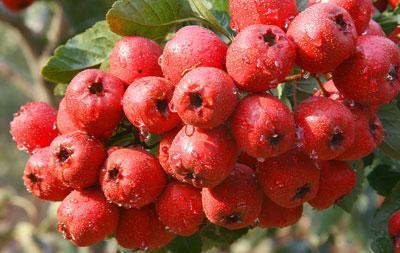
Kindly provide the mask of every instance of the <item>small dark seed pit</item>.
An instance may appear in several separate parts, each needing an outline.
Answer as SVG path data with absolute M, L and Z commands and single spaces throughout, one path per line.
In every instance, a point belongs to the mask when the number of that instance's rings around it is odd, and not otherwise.
M 59 150 L 56 155 L 58 159 L 60 162 L 64 162 L 68 160 L 71 154 L 71 152 L 66 148 L 62 146 L 61 146 Z
M 263 39 L 266 44 L 268 44 L 268 46 L 274 46 L 276 43 L 276 39 L 275 35 L 271 32 L 267 32 L 267 33 L 263 35 Z
M 31 182 L 32 183 L 34 184 L 39 182 L 41 180 L 33 173 L 31 173 L 27 176 L 28 178 Z
M 305 184 L 305 185 L 296 189 L 296 192 L 293 198 L 291 199 L 295 201 L 298 200 L 302 200 L 307 194 L 308 193 L 309 193 L 311 189 L 310 184 Z
M 165 115 L 168 113 L 168 104 L 169 104 L 168 100 L 162 99 L 164 100 L 157 100 L 156 105 L 157 110 L 162 114 Z
M 143 72 L 142 68 L 141 70 L 140 68 L 138 71 L 139 74 L 142 74 Z
M 391 82 L 393 82 L 397 80 L 398 78 L 398 66 L 392 65 L 387 75 L 386 79 Z
M 347 24 L 344 19 L 343 14 L 340 14 L 336 16 L 335 19 L 335 23 L 339 26 L 339 30 L 341 31 L 345 31 L 347 28 Z
M 336 133 L 335 133 L 331 136 L 330 141 L 330 145 L 331 149 L 335 150 L 336 149 L 337 149 L 342 146 L 344 139 L 343 133 L 342 132 L 338 132 Z
M 232 215 L 226 217 L 225 219 L 225 223 L 228 224 L 235 224 L 240 223 L 242 222 L 240 214 L 236 213 L 235 213 L 231 214 Z
M 203 102 L 203 98 L 202 98 L 201 94 L 197 93 L 194 93 L 190 94 L 190 104 L 194 109 L 198 109 L 198 108 L 202 107 Z
M 91 94 L 96 95 L 97 95 L 103 92 L 103 84 L 100 82 L 96 82 L 94 83 L 93 83 L 88 87 Z
M 108 171 L 108 178 L 113 181 L 116 181 L 117 180 L 119 175 L 119 171 L 118 167 L 113 167 L 112 169 Z
M 276 146 L 281 143 L 283 139 L 283 135 L 281 135 L 277 133 L 276 133 L 272 135 L 268 138 L 268 142 L 273 146 Z

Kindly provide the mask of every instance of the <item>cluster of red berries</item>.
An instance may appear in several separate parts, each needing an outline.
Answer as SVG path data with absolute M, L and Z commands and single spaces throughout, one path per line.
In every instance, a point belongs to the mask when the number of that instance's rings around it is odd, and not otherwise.
M 116 43 L 110 57 L 108 71 L 89 69 L 77 74 L 69 85 L 57 111 L 45 103 L 33 103 L 24 105 L 11 123 L 11 133 L 18 146 L 32 154 L 26 166 L 24 180 L 27 187 L 35 196 L 45 200 L 63 201 L 58 210 L 59 229 L 67 239 L 79 246 L 91 245 L 113 233 L 122 247 L 140 249 L 157 249 L 168 243 L 175 235 L 188 236 L 194 234 L 208 222 L 230 229 L 258 226 L 266 228 L 290 226 L 301 218 L 305 201 L 318 210 L 326 209 L 352 190 L 356 182 L 355 172 L 346 161 L 360 159 L 371 153 L 382 140 L 383 127 L 376 113 L 379 106 L 391 102 L 400 91 L 400 54 L 396 45 L 385 37 L 379 25 L 371 21 L 372 0 L 331 0 L 313 4 L 299 14 L 294 0 L 268 1 L 230 0 L 232 25 L 239 33 L 229 46 L 211 31 L 199 26 L 186 26 L 176 32 L 163 49 L 153 41 L 140 37 L 125 37 Z M 295 65 L 308 72 L 333 76 L 323 89 L 296 106 L 294 113 L 280 100 L 267 92 L 283 82 Z M 124 117 L 141 132 L 161 135 L 158 159 L 140 146 L 104 147 Z
M 14 12 L 20 11 L 30 6 L 34 1 L 35 0 L 2 0 L 3 3 L 6 8 L 12 11 L 16 11 Z

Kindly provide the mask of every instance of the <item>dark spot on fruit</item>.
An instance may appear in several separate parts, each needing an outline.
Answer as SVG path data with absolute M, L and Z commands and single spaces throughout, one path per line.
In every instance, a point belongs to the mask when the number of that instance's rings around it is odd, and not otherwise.
M 202 96 L 198 93 L 193 93 L 191 94 L 190 95 L 190 105 L 195 109 L 197 109 L 201 107 L 203 102 Z
M 112 169 L 108 171 L 108 178 L 113 181 L 116 181 L 118 178 L 119 173 L 119 169 L 116 167 L 112 168 Z
M 69 159 L 70 155 L 71 155 L 69 150 L 66 148 L 61 146 L 58 151 L 56 155 L 58 159 L 60 162 L 64 162 Z
M 306 194 L 310 192 L 310 183 L 309 185 L 308 183 L 303 186 L 296 189 L 296 192 L 293 198 L 292 199 L 293 201 L 300 200 L 304 198 Z
M 30 181 L 34 184 L 39 182 L 40 180 L 35 174 L 31 173 L 27 176 Z
M 339 30 L 341 31 L 345 31 L 347 28 L 347 24 L 344 19 L 343 14 L 340 14 L 336 16 L 335 19 L 335 23 L 339 26 Z
M 62 233 L 64 238 L 67 240 L 71 240 L 72 238 L 71 234 L 70 234 L 69 230 L 65 224 L 62 223 L 58 225 L 58 230 Z
M 96 83 L 92 83 L 88 88 L 91 94 L 97 95 L 103 92 L 103 84 L 100 82 L 94 82 Z
M 231 215 L 226 217 L 225 220 L 225 222 L 227 225 L 240 223 L 242 222 L 240 214 L 236 213 L 235 213 Z
M 168 100 L 164 100 L 166 99 L 162 100 L 158 100 L 156 103 L 156 107 L 159 112 L 164 115 L 168 114 Z
M 269 143 L 274 146 L 276 146 L 281 143 L 282 139 L 283 141 L 283 136 L 277 133 L 276 133 L 272 135 L 268 138 Z
M 376 124 L 374 123 L 376 122 L 371 121 L 369 124 L 369 130 L 372 136 L 375 138 L 377 133 L 377 128 L 378 128 Z
M 396 81 L 398 78 L 398 66 L 392 65 L 387 75 L 386 79 L 391 82 Z
M 332 150 L 333 148 L 333 150 L 337 149 L 341 147 L 344 139 L 343 133 L 341 132 L 337 132 L 333 134 L 330 139 L 330 146 Z
M 276 40 L 275 35 L 270 32 L 267 32 L 267 33 L 263 35 L 263 39 L 266 44 L 268 44 L 268 46 L 274 46 L 276 44 Z
M 188 172 L 184 174 L 185 179 L 187 180 L 191 180 L 196 178 L 194 174 L 192 173 L 194 172 Z
M 141 70 L 140 68 L 138 71 L 139 74 L 142 74 L 143 72 L 142 68 Z

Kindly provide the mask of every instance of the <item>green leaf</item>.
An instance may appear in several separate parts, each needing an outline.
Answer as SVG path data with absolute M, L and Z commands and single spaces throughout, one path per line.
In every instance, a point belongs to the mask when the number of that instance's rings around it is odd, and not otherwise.
M 392 11 L 386 11 L 375 18 L 375 21 L 379 23 L 385 33 L 388 35 L 396 28 L 396 26 L 400 25 L 400 8 L 399 6 L 396 10 Z
M 41 71 L 44 78 L 50 81 L 58 83 L 69 83 L 76 74 L 85 69 L 96 67 L 103 63 L 109 56 L 109 54 L 115 43 L 120 37 L 110 31 L 106 22 L 102 21 L 97 23 L 91 28 L 67 41 L 67 43 L 57 48 L 54 55 L 48 61 Z
M 337 205 L 347 212 L 351 213 L 354 205 L 356 201 L 357 201 L 363 190 L 363 188 L 365 177 L 365 169 L 362 161 L 353 161 L 355 162 L 351 162 L 351 164 L 353 168 L 356 172 L 357 180 L 356 185 L 352 192 L 351 192 L 338 202 Z
M 296 0 L 296 4 L 299 11 L 302 11 L 306 9 L 308 4 L 308 0 Z
M 227 0 L 206 0 L 211 6 L 210 10 L 211 9 L 215 11 L 229 12 L 229 1 Z
M 107 14 L 107 21 L 112 31 L 122 36 L 129 36 L 136 35 L 145 37 L 156 40 L 163 40 L 174 26 L 178 23 L 183 22 L 185 17 L 192 16 L 192 15 L 188 10 L 187 0 L 117 0 Z
M 370 185 L 381 195 L 383 196 L 387 196 L 391 194 L 393 187 L 399 182 L 400 178 L 400 171 L 396 170 L 391 166 L 385 165 L 386 164 L 381 164 L 377 166 L 376 166 L 372 172 L 367 177 Z
M 375 215 L 371 225 L 372 241 L 371 246 L 372 250 L 376 253 L 384 253 L 393 252 L 392 243 L 389 237 L 387 228 L 388 220 L 392 214 L 400 208 L 400 182 L 394 188 L 390 196 L 387 197 L 382 205 L 378 210 Z
M 386 154 L 392 157 L 392 158 L 400 160 L 400 111 L 396 104 L 386 105 L 381 107 L 379 113 L 379 117 L 381 120 L 385 130 L 385 138 L 383 144 L 379 148 Z
M 68 84 L 61 83 L 56 85 L 53 91 L 54 95 L 59 97 L 63 97 L 65 94 Z
M 200 236 L 198 233 L 195 234 L 189 237 L 184 237 L 178 236 L 165 247 L 173 253 L 188 253 L 186 252 L 195 253 L 201 253 L 202 249 L 202 244 Z
M 211 224 L 208 225 L 208 226 L 201 231 L 201 237 L 206 240 L 211 242 L 216 246 L 222 247 L 224 246 L 228 246 L 238 239 L 245 235 L 249 230 L 249 228 L 247 228 L 236 230 L 230 230 Z

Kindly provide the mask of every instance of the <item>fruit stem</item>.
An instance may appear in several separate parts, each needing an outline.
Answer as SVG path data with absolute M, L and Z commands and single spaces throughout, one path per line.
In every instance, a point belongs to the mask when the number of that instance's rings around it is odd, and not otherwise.
M 321 80 L 319 76 L 317 75 L 313 75 L 313 76 L 316 80 L 318 84 L 319 88 L 320 89 L 324 96 L 328 96 L 329 94 L 326 89 L 325 89 Z
M 299 73 L 297 74 L 296 74 L 286 77 L 285 80 L 287 82 L 292 81 L 299 80 L 303 78 L 303 73 Z

